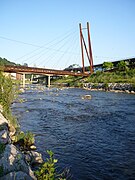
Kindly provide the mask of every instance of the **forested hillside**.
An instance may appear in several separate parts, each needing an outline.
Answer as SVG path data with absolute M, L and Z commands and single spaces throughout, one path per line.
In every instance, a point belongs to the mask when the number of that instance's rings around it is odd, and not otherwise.
M 13 62 L 10 62 L 10 61 L 4 58 L 1 58 L 0 56 L 0 66 L 3 65 L 17 65 Z

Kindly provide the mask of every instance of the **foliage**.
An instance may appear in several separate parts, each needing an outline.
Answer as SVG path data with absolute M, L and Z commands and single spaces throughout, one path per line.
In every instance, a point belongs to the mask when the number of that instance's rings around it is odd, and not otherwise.
M 8 121 L 9 121 L 12 126 L 13 124 L 13 127 L 17 129 L 19 126 L 17 120 L 12 114 L 10 107 L 12 102 L 13 102 L 14 98 L 15 98 L 16 92 L 15 84 L 13 84 L 13 82 L 10 77 L 5 77 L 1 71 L 0 74 L 0 103 L 3 107 L 3 114 Z M 29 132 L 25 132 L 27 133 L 25 134 L 21 132 L 18 132 L 18 133 L 15 139 L 15 142 L 19 141 L 23 142 L 23 147 L 25 148 L 30 147 L 33 143 L 34 145 L 34 141 L 35 141 L 33 133 Z
M 4 58 L 1 58 L 0 56 L 0 66 L 7 65 L 15 65 L 15 63 L 11 62 Z
M 16 143 L 21 144 L 19 145 L 25 149 L 29 148 L 30 146 L 34 144 L 35 140 L 34 135 L 33 133 L 28 131 L 25 133 L 21 131 L 19 132 L 18 133 L 15 137 L 14 143 Z
M 113 68 L 113 63 L 111 62 L 104 62 L 102 67 L 103 67 L 104 70 L 108 70 Z
M 48 150 L 47 151 L 48 155 L 49 153 L 49 158 L 47 158 L 47 161 L 43 163 L 41 167 L 35 172 L 36 175 L 38 180 L 65 180 L 59 176 L 61 175 L 57 175 L 56 170 L 55 164 L 56 164 L 58 160 L 56 159 L 54 159 L 54 153 L 52 151 Z
M 117 64 L 118 70 L 127 70 L 128 69 L 127 64 L 128 66 L 127 62 L 123 61 L 121 61 Z
M 22 66 L 19 64 L 17 64 L 6 59 L 7 58 L 1 58 L 0 56 L 0 66 L 9 65 L 13 65 Z
M 5 77 L 2 73 L 1 71 L 0 74 L 0 102 L 5 108 L 5 105 L 8 109 L 10 107 L 11 103 L 12 102 L 14 98 L 13 85 L 12 81 L 10 77 Z
M 5 149 L 5 144 L 1 143 L 0 144 L 0 153 L 1 155 L 4 151 Z
M 6 109 L 3 113 L 3 115 L 7 118 L 5 119 L 9 119 L 8 120 L 12 126 L 16 129 L 20 128 L 19 127 L 18 121 L 17 121 L 16 117 L 12 115 L 11 109 L 8 109 L 8 112 Z
M 8 119 L 11 124 L 15 127 L 17 127 L 18 126 L 17 121 L 12 115 L 10 107 L 13 100 L 15 96 L 16 89 L 13 86 L 13 82 L 10 77 L 5 77 L 1 71 L 0 72 L 0 103 L 3 107 L 3 115 L 4 115 L 6 119 Z
M 133 83 L 134 85 L 135 81 L 135 69 L 131 69 L 131 70 L 124 71 L 108 72 L 97 72 L 90 76 L 85 79 L 85 82 L 100 83 Z
M 55 81 L 55 83 L 59 82 L 60 83 L 68 83 L 70 87 L 71 86 L 78 87 L 82 87 L 82 84 L 85 83 L 90 83 L 88 82 L 95 83 L 106 83 L 104 84 L 109 83 L 129 83 L 133 84 L 134 87 L 135 83 L 135 69 L 128 69 L 125 71 L 121 71 L 117 70 L 116 72 L 108 72 L 98 71 L 94 73 L 90 76 L 83 79 L 81 79 L 77 77 L 70 77 L 72 76 L 65 77 L 61 79 Z
M 104 83 L 103 87 L 107 92 L 109 85 L 108 87 L 108 83 Z
M 32 132 L 28 131 L 28 133 L 27 131 L 24 137 L 24 146 L 30 147 L 30 146 L 34 144 L 35 140 L 34 135 Z

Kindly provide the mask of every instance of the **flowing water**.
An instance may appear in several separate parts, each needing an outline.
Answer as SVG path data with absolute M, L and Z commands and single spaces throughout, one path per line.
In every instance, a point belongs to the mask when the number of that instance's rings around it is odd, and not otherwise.
M 121 93 L 101 92 L 92 92 L 80 89 L 48 89 L 47 88 L 41 89 L 33 86 L 20 95 L 19 97 L 26 101 L 22 103 L 16 102 L 12 105 L 12 111 L 18 118 L 22 131 L 31 131 L 35 134 L 37 150 L 42 153 L 43 157 L 46 158 L 46 150 L 49 149 L 55 153 L 55 156 L 58 160 L 58 168 L 62 169 L 68 167 L 72 176 L 72 180 L 96 180 L 101 179 L 110 180 L 114 179 L 115 180 L 120 179 L 125 180 L 130 179 L 135 179 L 135 95 Z M 92 99 L 90 100 L 82 99 L 81 97 L 87 94 L 92 94 Z

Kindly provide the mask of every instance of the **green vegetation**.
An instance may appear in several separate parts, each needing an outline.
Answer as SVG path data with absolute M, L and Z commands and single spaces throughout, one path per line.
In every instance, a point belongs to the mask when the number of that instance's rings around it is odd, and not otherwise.
M 124 61 L 120 61 L 117 66 L 119 71 L 124 70 L 124 71 L 128 70 L 128 65 L 127 67 L 128 63 Z
M 12 124 L 16 129 L 18 126 L 17 121 L 15 117 L 13 117 L 11 111 L 10 107 L 13 100 L 15 96 L 16 92 L 15 87 L 13 87 L 13 82 L 10 77 L 5 77 L 1 71 L 0 72 L 0 103 L 3 107 L 3 114 L 5 117 L 5 118 L 9 120 L 10 124 Z
M 33 133 L 28 131 L 28 132 L 25 133 L 21 131 L 20 133 L 19 131 L 15 137 L 14 143 L 20 144 L 20 146 L 24 149 L 29 149 L 31 145 L 33 145 L 35 141 L 34 134 Z
M 7 58 L 1 58 L 0 56 L 0 66 L 9 65 L 20 65 L 18 64 L 17 64 L 6 59 Z
M 108 70 L 113 68 L 113 63 L 111 62 L 104 62 L 102 67 L 103 67 L 104 70 Z
M 107 71 L 109 72 L 98 71 L 92 74 L 91 76 L 82 78 L 78 77 L 74 77 L 70 76 L 61 78 L 63 79 L 55 80 L 56 85 L 58 83 L 62 84 L 63 83 L 67 83 L 67 84 L 70 88 L 71 86 L 78 87 L 82 87 L 84 82 L 87 83 L 96 83 L 94 84 L 101 83 L 106 83 L 104 84 L 111 83 L 131 83 L 134 87 L 135 85 L 135 69 L 130 69 L 126 68 L 126 70 L 122 71 L 118 70 L 114 72 L 111 72 Z
M 49 158 L 47 158 L 47 162 L 44 162 L 40 168 L 35 173 L 37 177 L 38 180 L 62 180 L 66 179 L 64 178 L 60 177 L 63 175 L 61 174 L 59 175 L 57 174 L 55 164 L 56 164 L 58 160 L 56 159 L 54 159 L 54 153 L 52 151 L 48 150 L 47 153 L 49 154 Z
M 17 65 L 15 63 L 11 62 L 4 58 L 1 58 L 0 56 L 0 66 L 7 65 Z
M 106 72 L 98 71 L 85 79 L 85 82 L 100 83 L 130 83 L 135 84 L 135 69 L 130 69 L 132 70 L 122 71 L 110 72 Z
M 83 87 L 83 83 L 95 83 L 95 87 L 98 86 L 98 83 L 104 83 L 105 88 L 108 88 L 108 83 L 131 83 L 133 87 L 134 85 L 135 87 L 135 69 L 129 69 L 128 67 L 128 63 L 123 60 L 124 61 L 120 61 L 117 65 L 117 67 L 114 67 L 114 66 L 112 62 L 104 62 L 102 66 L 102 69 L 105 70 L 105 71 L 98 71 L 92 74 L 91 76 L 82 78 L 78 77 L 71 77 L 73 76 L 64 77 L 61 79 L 56 80 L 52 83 L 58 84 L 67 83 L 67 86 L 72 87 L 70 86 L 77 87 Z M 106 71 L 107 70 L 112 70 L 110 71 Z M 114 68 L 113 70 L 113 66 Z

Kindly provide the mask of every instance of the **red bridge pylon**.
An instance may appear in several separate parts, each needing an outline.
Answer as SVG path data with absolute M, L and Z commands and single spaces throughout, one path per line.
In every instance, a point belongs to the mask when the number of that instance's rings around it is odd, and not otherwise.
M 91 46 L 90 33 L 89 23 L 87 21 L 87 28 L 84 29 L 87 29 L 88 43 L 88 50 L 86 44 L 82 31 L 83 27 L 82 29 L 81 23 L 79 24 L 80 32 L 80 37 L 81 49 L 82 59 L 82 63 L 83 73 L 85 73 L 84 58 L 84 47 L 87 55 L 88 61 L 89 59 L 90 69 L 90 73 L 92 74 L 94 72 L 93 67 L 93 61 L 92 50 Z

